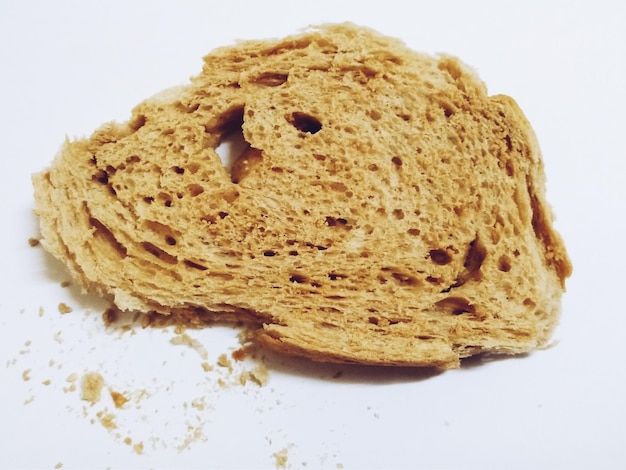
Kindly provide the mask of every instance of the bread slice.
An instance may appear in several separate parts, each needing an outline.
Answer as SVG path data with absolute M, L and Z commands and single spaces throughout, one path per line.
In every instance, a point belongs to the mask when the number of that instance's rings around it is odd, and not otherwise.
M 461 358 L 480 353 L 517 354 L 545 345 L 558 319 L 560 299 L 572 267 L 544 197 L 544 169 L 533 130 L 514 101 L 506 96 L 490 96 L 474 72 L 452 56 L 427 56 L 408 50 L 401 42 L 352 24 L 324 25 L 282 40 L 241 42 L 206 55 L 202 72 L 187 85 L 166 91 L 136 106 L 128 123 L 107 123 L 85 139 L 66 142 L 49 168 L 33 176 L 36 204 L 45 248 L 65 263 L 76 281 L 88 291 L 111 297 L 118 309 L 258 323 L 257 342 L 279 351 L 320 361 L 457 368 Z M 247 146 L 231 167 L 223 164 L 215 149 L 234 132 L 242 134 Z

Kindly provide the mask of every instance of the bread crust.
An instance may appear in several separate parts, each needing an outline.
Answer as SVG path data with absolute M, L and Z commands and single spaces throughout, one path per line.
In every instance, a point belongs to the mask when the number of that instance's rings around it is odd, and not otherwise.
M 503 95 L 491 96 L 474 71 L 452 56 L 429 56 L 409 50 L 400 42 L 354 24 L 324 25 L 281 40 L 249 41 L 218 49 L 205 56 L 203 71 L 187 85 L 168 90 L 137 105 L 128 123 L 106 123 L 88 138 L 66 142 L 49 168 L 33 176 L 35 208 L 40 220 L 43 246 L 66 265 L 77 283 L 87 291 L 111 297 L 119 309 L 192 317 L 257 322 L 257 342 L 279 351 L 323 361 L 446 368 L 458 367 L 462 358 L 481 353 L 523 354 L 547 343 L 557 323 L 561 297 L 572 268 L 562 240 L 553 227 L 553 215 L 545 199 L 545 173 L 534 131 L 513 99 Z M 230 165 L 224 165 L 215 149 L 232 132 L 240 132 L 247 147 Z

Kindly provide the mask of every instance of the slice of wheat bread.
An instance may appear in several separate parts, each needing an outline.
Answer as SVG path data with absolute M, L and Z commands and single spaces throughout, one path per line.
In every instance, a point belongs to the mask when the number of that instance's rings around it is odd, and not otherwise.
M 473 71 L 453 57 L 421 55 L 408 49 L 400 42 L 354 24 L 324 25 L 282 40 L 241 42 L 206 55 L 202 72 L 187 85 L 167 91 L 136 106 L 128 123 L 107 123 L 86 139 L 66 142 L 50 167 L 33 177 L 36 204 L 45 248 L 64 263 L 84 290 L 110 296 L 119 309 L 258 322 L 257 340 L 269 348 L 322 361 L 457 368 L 460 359 L 477 353 L 518 354 L 547 343 L 558 319 L 560 299 L 572 267 L 545 200 L 543 164 L 533 130 L 514 101 L 507 96 L 491 96 Z M 223 164 L 215 149 L 231 132 L 242 132 L 248 147 L 230 167 Z

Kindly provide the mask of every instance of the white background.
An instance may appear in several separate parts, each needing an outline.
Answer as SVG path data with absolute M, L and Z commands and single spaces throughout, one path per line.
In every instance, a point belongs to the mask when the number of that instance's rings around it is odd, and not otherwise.
M 0 468 L 276 468 L 275 452 L 285 451 L 288 468 L 404 468 L 525 469 L 626 468 L 626 369 L 625 365 L 626 313 L 624 296 L 625 236 L 626 13 L 622 3 L 613 1 L 474 1 L 470 2 L 326 1 L 200 2 L 182 1 L 30 2 L 1 0 L 0 5 L 0 237 L 2 282 L 0 286 Z M 429 53 L 448 52 L 476 68 L 492 93 L 505 93 L 516 99 L 534 127 L 542 148 L 548 179 L 548 195 L 574 265 L 574 276 L 568 280 L 556 347 L 521 358 L 469 364 L 462 369 L 434 375 L 412 370 L 312 365 L 304 361 L 269 358 L 270 384 L 220 387 L 217 379 L 231 380 L 223 368 L 204 372 L 197 350 L 169 343 L 175 332 L 138 330 L 135 335 L 106 332 L 100 320 L 103 303 L 60 285 L 68 275 L 39 248 L 28 247 L 27 239 L 38 236 L 29 175 L 48 165 L 65 137 L 86 136 L 104 121 L 126 119 L 134 104 L 166 87 L 183 83 L 201 69 L 201 57 L 215 47 L 243 38 L 267 38 L 290 34 L 313 23 L 353 21 L 403 39 L 412 48 Z M 102 373 L 108 387 L 133 398 L 124 408 L 116 410 L 107 394 L 93 406 L 82 400 L 65 379 L 92 370 Z M 232 329 L 218 328 L 187 333 L 209 349 L 208 364 L 238 344 Z M 108 430 L 97 421 L 98 412 L 113 412 L 118 429 Z M 74 312 L 60 316 L 57 303 L 66 302 Z M 140 441 L 145 446 L 141 456 L 132 448 Z

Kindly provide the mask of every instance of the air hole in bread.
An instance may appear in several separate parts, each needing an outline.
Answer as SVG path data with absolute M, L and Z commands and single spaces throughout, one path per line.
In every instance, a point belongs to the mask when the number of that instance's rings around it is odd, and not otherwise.
M 237 107 L 228 112 L 223 124 L 220 126 L 221 138 L 220 144 L 214 149 L 219 156 L 224 167 L 230 174 L 232 183 L 239 184 L 262 160 L 262 155 L 261 151 L 252 147 L 246 140 L 243 133 L 244 111 L 243 107 Z
M 477 273 L 480 269 L 487 254 L 486 248 L 481 241 L 476 237 L 470 244 L 468 252 L 464 263 L 464 267 L 472 274 Z
M 455 112 L 453 106 L 447 103 L 442 103 L 441 106 L 444 112 L 445 117 L 448 118 L 455 114 L 453 113 Z
M 93 180 L 97 181 L 102 184 L 108 184 L 109 178 L 109 177 L 108 173 L 104 170 L 98 170 L 92 177 Z
M 393 211 L 393 215 L 397 220 L 401 220 L 404 219 L 404 213 L 402 209 L 394 209 Z
M 401 167 L 403 163 L 401 159 L 399 157 L 395 156 L 391 158 L 391 160 L 393 164 L 397 167 Z
M 220 157 L 225 168 L 230 171 L 236 159 L 246 150 L 251 146 L 245 139 L 242 131 L 243 119 L 243 107 L 230 112 L 227 121 L 221 126 L 220 130 L 222 133 L 220 144 L 214 149 Z
M 457 288 L 462 286 L 470 280 L 479 280 L 481 277 L 481 267 L 487 255 L 487 249 L 477 236 L 470 244 L 465 258 L 463 271 L 458 275 L 454 283 L 440 292 L 450 292 L 453 288 Z
M 295 112 L 287 117 L 287 121 L 297 129 L 302 132 L 312 134 L 319 132 L 322 128 L 322 123 L 316 118 L 308 114 L 300 112 Z
M 192 197 L 196 197 L 204 192 L 204 187 L 198 184 L 193 184 L 187 185 L 187 189 L 189 193 Z
M 351 230 L 352 226 L 348 224 L 348 220 L 347 219 L 342 217 L 337 218 L 330 216 L 325 217 L 325 222 L 327 226 L 332 227 L 342 228 L 347 230 Z
M 128 125 L 133 130 L 131 131 L 136 132 L 146 124 L 147 119 L 145 115 L 138 115 L 134 117 L 131 120 Z
M 377 121 L 381 119 L 382 118 L 382 114 L 380 111 L 373 109 L 375 110 L 370 110 L 368 113 L 369 116 L 372 120 Z
M 203 271 L 207 270 L 208 268 L 205 266 L 199 263 L 192 261 L 188 259 L 185 259 L 184 262 L 185 265 L 191 268 L 196 269 Z
M 448 297 L 436 302 L 435 305 L 450 314 L 459 315 L 465 313 L 475 313 L 476 311 L 475 306 L 470 303 L 466 298 L 460 297 Z
M 381 270 L 383 272 L 389 272 L 392 279 L 402 286 L 415 286 L 419 284 L 419 280 L 415 277 L 409 274 L 403 272 L 391 267 L 382 267 Z M 383 284 L 387 282 L 387 279 L 383 276 L 379 275 L 378 279 Z
M 157 234 L 165 240 L 167 244 L 171 246 L 176 245 L 176 234 L 171 227 L 165 224 L 155 221 L 151 220 L 147 220 L 143 222 L 143 226 L 147 229 Z
M 127 248 L 120 243 L 118 241 L 110 230 L 96 218 L 90 216 L 89 223 L 94 229 L 93 235 L 94 239 L 102 243 L 98 243 L 102 247 L 109 247 L 122 258 L 127 257 Z
M 509 153 L 513 150 L 512 140 L 510 136 L 508 135 L 506 135 L 504 139 L 506 144 L 507 150 Z
M 514 177 L 515 172 L 514 171 L 514 166 L 512 161 L 511 160 L 507 160 L 505 164 L 505 166 L 506 172 L 509 177 Z
M 253 83 L 257 85 L 269 87 L 274 87 L 279 86 L 288 81 L 288 73 L 265 72 L 250 80 Z
M 190 103 L 186 104 L 181 102 L 177 102 L 175 105 L 177 109 L 178 109 L 184 113 L 190 114 L 196 112 L 200 107 L 200 103 Z
M 438 265 L 444 265 L 449 264 L 452 260 L 451 256 L 446 250 L 440 249 L 430 250 L 429 255 L 433 262 Z
M 176 257 L 168 253 L 164 250 L 149 242 L 143 241 L 141 245 L 143 249 L 162 261 L 169 264 L 177 264 L 178 260 Z
M 289 279 L 291 283 L 303 283 L 307 282 L 307 278 L 305 276 L 298 274 L 292 274 Z
M 511 263 L 509 257 L 505 255 L 503 255 L 499 258 L 498 265 L 498 269 L 503 272 L 509 272 L 511 269 Z
M 413 276 L 404 273 L 398 272 L 393 272 L 392 277 L 396 282 L 402 286 L 414 286 L 418 284 L 419 283 L 417 279 Z

